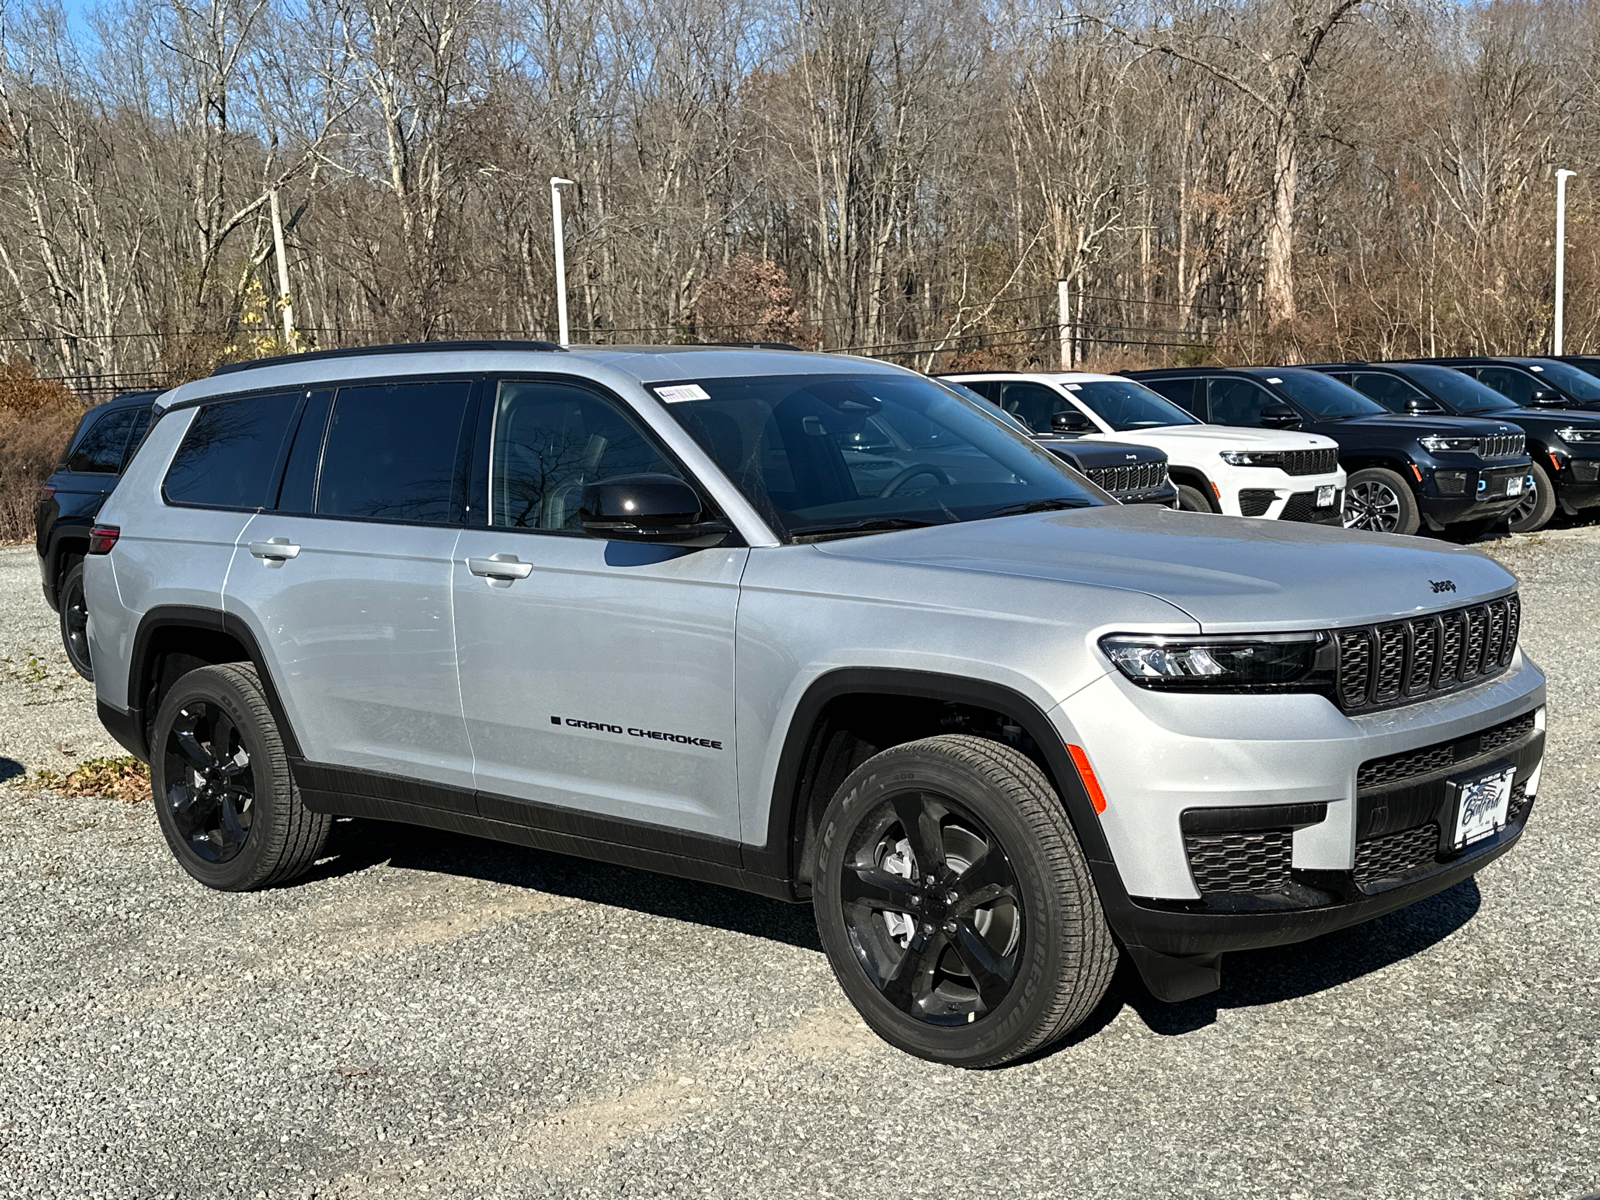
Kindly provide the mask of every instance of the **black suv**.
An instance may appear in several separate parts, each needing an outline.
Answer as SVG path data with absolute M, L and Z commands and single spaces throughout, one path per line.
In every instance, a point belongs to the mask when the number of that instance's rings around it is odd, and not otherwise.
M 1350 362 L 1315 365 L 1311 367 L 1351 386 L 1395 413 L 1432 413 L 1488 418 L 1515 423 L 1526 434 L 1533 487 L 1525 490 L 1509 524 L 1513 532 L 1533 532 L 1547 525 L 1558 506 L 1570 516 L 1583 508 L 1600 505 L 1600 414 L 1547 407 L 1527 408 L 1461 370 L 1414 362 L 1380 363 Z
M 35 509 L 36 545 L 45 599 L 59 616 L 62 641 L 72 667 L 84 678 L 93 680 L 86 630 L 87 613 L 83 585 L 83 558 L 88 551 L 90 530 L 100 509 L 148 428 L 157 390 L 122 394 L 85 412 L 53 473 L 41 487 Z
M 1409 361 L 1449 367 L 1477 379 L 1523 407 L 1600 408 L 1600 381 L 1588 367 L 1553 358 L 1519 357 L 1459 356 L 1420 358 Z
M 1300 367 L 1182 368 L 1127 373 L 1205 421 L 1222 425 L 1301 429 L 1333 438 L 1340 447 L 1340 463 L 1349 474 L 1344 507 L 1345 527 L 1404 534 L 1416 533 L 1423 523 L 1436 532 L 1455 525 L 1454 532 L 1473 536 L 1509 519 L 1527 482 L 1529 462 L 1522 431 L 1512 423 L 1433 415 L 1397 415 L 1360 393 L 1316 371 Z

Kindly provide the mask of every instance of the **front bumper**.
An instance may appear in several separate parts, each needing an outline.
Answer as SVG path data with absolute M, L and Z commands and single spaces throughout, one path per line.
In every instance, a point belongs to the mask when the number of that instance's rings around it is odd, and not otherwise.
M 1520 833 L 1537 791 L 1544 735 L 1532 716 L 1545 704 L 1544 676 L 1519 650 L 1506 672 L 1471 687 L 1380 712 L 1348 716 L 1316 695 L 1213 695 L 1147 691 L 1112 672 L 1072 696 L 1051 714 L 1064 741 L 1084 746 L 1108 801 L 1099 821 L 1112 861 L 1094 864 L 1106 913 L 1124 944 L 1156 959 L 1203 960 L 1226 951 L 1290 943 L 1367 920 L 1451 886 L 1505 851 Z M 1520 798 L 1505 830 L 1462 851 L 1442 844 L 1441 790 L 1456 773 L 1502 762 L 1513 764 Z M 1278 874 L 1266 890 L 1206 873 L 1197 828 L 1275 830 Z M 1399 762 L 1427 768 L 1398 776 L 1386 765 Z M 1242 854 L 1254 854 L 1246 831 Z
M 1560 463 L 1560 469 L 1553 474 L 1552 479 L 1558 501 L 1569 514 L 1581 509 L 1600 505 L 1600 458 L 1573 456 Z
M 1424 470 L 1418 493 L 1419 512 L 1434 526 L 1441 527 L 1462 521 L 1492 518 L 1509 514 L 1521 502 L 1521 493 L 1508 495 L 1510 480 L 1521 479 L 1525 487 L 1530 468 L 1527 464 L 1491 467 L 1462 467 L 1439 465 Z
M 1278 468 L 1235 468 L 1231 478 L 1219 487 L 1219 501 L 1224 514 L 1267 519 L 1332 524 L 1342 524 L 1343 495 L 1347 476 L 1341 471 L 1330 474 L 1292 475 Z M 1332 500 L 1327 504 L 1318 504 L 1318 498 L 1328 494 L 1330 488 Z

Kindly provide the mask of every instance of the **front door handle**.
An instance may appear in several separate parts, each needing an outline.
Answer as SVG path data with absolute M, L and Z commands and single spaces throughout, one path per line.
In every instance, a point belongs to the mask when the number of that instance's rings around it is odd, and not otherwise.
M 285 537 L 274 537 L 263 541 L 252 541 L 247 545 L 251 554 L 264 562 L 268 567 L 281 567 L 286 560 L 294 558 L 300 553 L 301 547 L 291 543 Z
M 520 561 L 515 554 L 501 553 L 486 558 L 468 557 L 467 564 L 470 572 L 475 575 L 487 578 L 491 583 L 498 582 L 508 585 L 512 581 L 528 577 L 533 569 L 533 564 Z

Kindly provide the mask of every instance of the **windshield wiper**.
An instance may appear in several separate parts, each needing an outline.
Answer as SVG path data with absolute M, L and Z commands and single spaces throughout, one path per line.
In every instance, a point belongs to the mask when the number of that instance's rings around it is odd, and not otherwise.
M 1037 499 L 999 507 L 981 514 L 977 519 L 982 519 L 1068 509 L 1084 508 L 1094 506 L 1094 502 L 1087 498 L 1074 498 L 1058 497 Z
M 808 526 L 791 533 L 791 541 L 798 543 L 825 540 L 871 533 L 926 527 L 950 523 L 909 518 L 872 518 L 846 524 Z

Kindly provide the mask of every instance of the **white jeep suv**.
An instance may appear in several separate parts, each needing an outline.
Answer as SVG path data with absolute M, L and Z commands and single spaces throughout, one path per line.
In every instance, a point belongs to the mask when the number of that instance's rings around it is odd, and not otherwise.
M 1121 376 L 1079 372 L 1057 373 L 987 373 L 940 376 L 969 388 L 1025 422 L 1037 432 L 1147 445 L 1166 452 L 1182 509 L 1249 517 L 1340 524 L 1346 474 L 1338 464 L 1338 445 L 1329 437 L 1285 429 L 1248 429 L 1205 424 L 1145 386 Z

